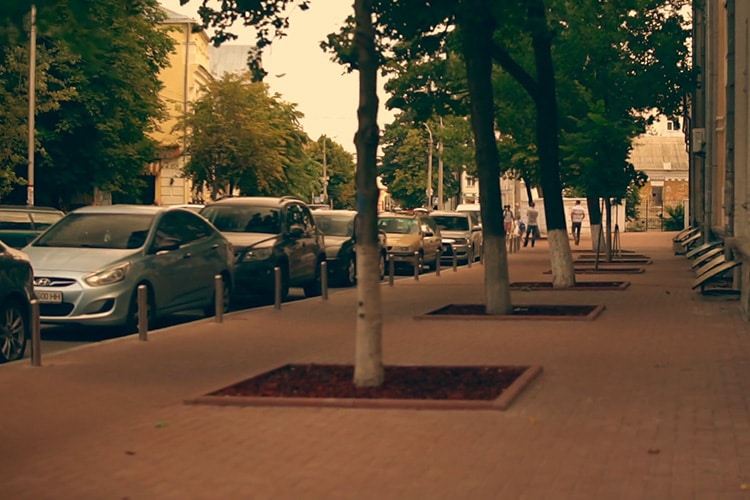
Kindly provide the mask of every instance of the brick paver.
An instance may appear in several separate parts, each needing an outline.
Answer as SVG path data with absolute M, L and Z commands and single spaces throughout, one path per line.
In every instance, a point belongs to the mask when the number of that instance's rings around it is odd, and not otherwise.
M 413 317 L 451 303 L 482 303 L 483 265 L 398 281 L 394 287 L 383 286 L 385 361 L 392 364 L 542 364 L 544 371 L 505 412 L 486 411 L 384 410 L 300 408 L 245 408 L 184 405 L 183 401 L 287 362 L 352 362 L 356 291 L 333 291 L 328 301 L 312 299 L 284 305 L 281 311 L 258 309 L 227 315 L 223 324 L 203 321 L 154 332 L 146 343 L 134 336 L 46 357 L 41 368 L 30 367 L 27 361 L 0 366 L 2 466 L 0 472 L 3 499 L 56 499 L 375 498 L 632 499 L 750 499 L 750 327 L 741 320 L 736 302 L 703 297 L 689 288 L 694 276 L 685 257 L 672 255 L 671 233 L 622 234 L 622 246 L 653 257 L 643 274 L 577 276 L 581 280 L 626 280 L 632 283 L 625 291 L 513 291 L 513 303 L 606 304 L 605 312 L 595 321 L 420 321 Z M 513 281 L 549 281 L 547 242 L 509 256 Z

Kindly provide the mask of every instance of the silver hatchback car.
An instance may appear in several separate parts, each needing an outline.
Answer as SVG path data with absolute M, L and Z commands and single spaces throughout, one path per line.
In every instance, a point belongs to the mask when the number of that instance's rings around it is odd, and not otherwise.
M 98 326 L 123 326 L 133 331 L 137 325 L 137 288 L 145 284 L 148 294 L 148 317 L 151 324 L 156 317 L 186 310 L 203 309 L 208 316 L 214 314 L 216 274 L 221 276 L 226 310 L 233 278 L 233 247 L 212 224 L 192 211 L 183 208 L 129 205 L 83 207 L 68 214 L 25 248 L 34 269 L 34 290 L 39 301 L 41 322 L 59 324 L 76 324 Z

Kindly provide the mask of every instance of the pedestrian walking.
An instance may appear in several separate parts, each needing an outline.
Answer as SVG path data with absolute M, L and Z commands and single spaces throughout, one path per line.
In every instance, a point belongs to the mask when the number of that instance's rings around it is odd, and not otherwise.
M 575 204 L 572 208 L 570 213 L 572 228 L 573 236 L 575 245 L 579 245 L 580 241 L 580 236 L 582 223 L 585 218 L 585 212 L 581 204 L 580 200 L 576 200 Z
M 503 211 L 503 215 L 504 225 L 506 236 L 512 233 L 514 217 L 510 205 L 505 205 Z
M 530 202 L 526 214 L 527 218 L 525 239 L 523 246 L 526 247 L 531 238 L 531 246 L 534 247 L 536 239 L 539 237 L 538 222 L 538 217 L 539 213 L 535 208 L 534 202 Z

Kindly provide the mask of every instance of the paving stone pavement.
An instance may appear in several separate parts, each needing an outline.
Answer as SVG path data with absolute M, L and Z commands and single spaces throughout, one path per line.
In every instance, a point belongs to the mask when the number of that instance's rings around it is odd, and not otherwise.
M 452 303 L 483 303 L 483 265 L 398 281 L 382 288 L 384 315 L 384 359 L 387 364 L 540 364 L 545 370 L 506 411 L 220 407 L 183 404 L 186 400 L 289 362 L 353 362 L 356 290 L 333 290 L 328 301 L 318 298 L 226 315 L 222 324 L 206 320 L 152 332 L 147 343 L 132 336 L 43 357 L 43 367 L 30 367 L 28 360 L 0 366 L 0 399 L 3 403 L 0 431 L 0 495 L 5 499 L 613 499 L 750 499 L 750 325 L 742 321 L 736 301 L 702 296 L 689 288 L 694 276 L 686 258 L 672 254 L 671 233 L 623 233 L 622 247 L 653 258 L 642 274 L 577 275 L 580 281 L 630 281 L 630 287 L 619 291 L 512 291 L 513 304 L 605 304 L 606 310 L 594 321 L 417 321 L 413 317 Z M 512 281 L 548 281 L 549 255 L 545 240 L 508 257 Z

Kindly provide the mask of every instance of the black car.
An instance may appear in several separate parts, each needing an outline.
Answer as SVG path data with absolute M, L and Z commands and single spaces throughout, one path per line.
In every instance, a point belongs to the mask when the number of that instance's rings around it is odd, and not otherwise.
M 12 247 L 19 249 L 25 246 L 48 227 L 64 216 L 64 212 L 54 208 L 31 206 L 7 205 L 0 205 L 0 240 Z
M 239 299 L 261 296 L 267 298 L 275 297 L 275 267 L 280 268 L 282 300 L 287 297 L 290 287 L 303 287 L 307 297 L 321 294 L 321 263 L 325 261 L 323 235 L 317 228 L 310 210 L 302 200 L 292 196 L 276 197 L 226 197 L 208 204 L 199 212 L 218 228 L 235 248 L 235 278 L 234 295 Z
M 0 363 L 17 360 L 23 358 L 27 341 L 30 334 L 31 316 L 31 307 L 30 302 L 33 297 L 33 273 L 31 264 L 27 256 L 22 252 L 0 242 Z
M 314 217 L 319 228 L 325 236 L 325 249 L 328 272 L 333 282 L 346 286 L 350 286 L 356 283 L 356 249 L 355 220 L 358 212 L 351 210 L 321 210 L 314 210 Z M 381 280 L 384 276 L 386 264 L 385 233 L 379 232 L 380 260 L 379 267 Z

